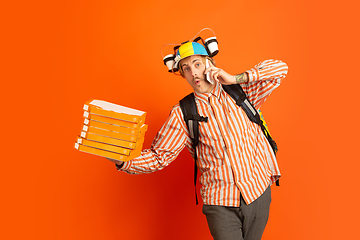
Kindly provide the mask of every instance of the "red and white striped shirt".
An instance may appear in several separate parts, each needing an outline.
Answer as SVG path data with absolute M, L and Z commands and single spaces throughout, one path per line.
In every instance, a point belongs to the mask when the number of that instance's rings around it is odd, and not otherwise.
M 240 206 L 240 191 L 247 204 L 253 202 L 265 191 L 268 186 L 276 181 L 280 176 L 278 165 L 272 149 L 262 131 L 258 125 L 250 121 L 246 114 L 222 88 L 221 84 L 215 83 L 214 89 L 209 93 L 194 93 L 199 115 L 208 117 L 208 122 L 199 122 L 199 143 L 197 147 L 198 159 L 198 167 L 201 173 L 199 181 L 202 185 L 200 192 L 205 205 Z M 171 163 L 186 146 L 192 155 L 194 154 L 188 130 L 178 103 L 173 108 L 168 118 L 154 139 L 150 149 L 143 150 L 141 156 L 125 163 L 120 170 L 133 174 L 148 173 L 162 169 Z M 258 110 L 273 90 L 279 86 L 282 79 L 286 76 L 288 68 L 284 62 L 277 60 L 265 60 L 248 71 L 249 82 L 240 84 L 251 102 Z

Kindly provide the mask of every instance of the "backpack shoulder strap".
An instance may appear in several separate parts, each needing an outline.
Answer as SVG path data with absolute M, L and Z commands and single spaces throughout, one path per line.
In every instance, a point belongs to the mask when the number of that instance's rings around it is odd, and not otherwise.
M 259 125 L 270 144 L 273 149 L 275 156 L 278 150 L 276 142 L 273 140 L 264 121 L 262 120 L 263 116 L 261 117 L 257 109 L 251 104 L 242 88 L 239 84 L 233 84 L 231 85 L 222 85 L 223 89 L 235 100 L 237 105 L 241 107 L 247 115 L 251 121 Z
M 198 145 L 199 131 L 199 121 L 203 121 L 207 122 L 208 118 L 207 117 L 203 117 L 198 114 L 197 106 L 196 105 L 194 93 L 191 93 L 185 97 L 181 100 L 180 101 L 180 107 L 184 116 L 184 121 L 185 121 L 189 131 L 190 136 L 192 140 L 192 144 L 194 148 Z
M 242 88 L 239 84 L 233 84 L 231 85 L 222 85 L 224 90 L 236 101 L 236 104 L 242 108 L 252 122 L 256 123 L 261 126 L 261 121 L 260 116 L 258 112 L 255 107 L 251 104 Z
M 188 128 L 190 137 L 192 141 L 192 145 L 194 152 L 194 180 L 195 190 L 196 206 L 198 203 L 197 194 L 196 190 L 197 174 L 197 153 L 196 146 L 198 145 L 199 141 L 199 122 L 202 121 L 208 122 L 208 118 L 207 117 L 203 117 L 198 114 L 197 106 L 196 105 L 194 93 L 191 93 L 185 97 L 179 102 L 184 118 L 184 120 Z

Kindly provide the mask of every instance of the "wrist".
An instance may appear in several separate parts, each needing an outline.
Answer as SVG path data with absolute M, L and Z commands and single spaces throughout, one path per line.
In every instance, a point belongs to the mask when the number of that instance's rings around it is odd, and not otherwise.
M 247 82 L 247 75 L 246 73 L 242 73 L 234 76 L 236 84 L 237 83 L 243 83 Z
M 118 170 L 122 168 L 124 164 L 124 162 L 120 162 L 122 163 L 115 163 L 116 167 Z

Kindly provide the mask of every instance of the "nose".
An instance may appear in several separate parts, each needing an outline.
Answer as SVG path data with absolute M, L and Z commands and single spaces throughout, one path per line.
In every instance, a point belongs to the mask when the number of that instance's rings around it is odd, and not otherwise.
M 191 71 L 192 77 L 196 77 L 198 74 L 198 72 L 196 68 L 191 68 Z

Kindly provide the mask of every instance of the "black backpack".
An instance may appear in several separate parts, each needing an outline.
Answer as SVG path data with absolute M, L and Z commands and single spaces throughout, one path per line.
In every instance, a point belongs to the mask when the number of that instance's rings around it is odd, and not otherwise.
M 196 204 L 198 204 L 197 196 L 196 192 L 197 172 L 197 154 L 196 147 L 199 142 L 199 122 L 207 122 L 208 118 L 199 115 L 197 109 L 194 93 L 192 93 L 180 100 L 180 107 L 182 111 L 185 121 L 189 131 L 190 137 L 192 141 L 192 146 L 194 150 L 194 158 L 195 162 L 194 173 L 195 194 L 196 200 Z M 251 121 L 259 125 L 265 135 L 271 146 L 276 156 L 278 150 L 276 142 L 272 138 L 266 126 L 259 113 L 255 108 L 250 102 L 247 97 L 240 84 L 234 84 L 232 85 L 222 85 L 223 89 L 235 100 L 236 104 L 242 108 L 245 112 Z M 276 185 L 279 186 L 279 180 L 277 180 Z

